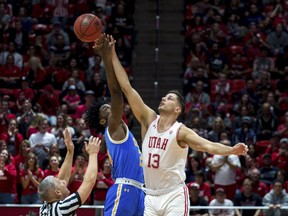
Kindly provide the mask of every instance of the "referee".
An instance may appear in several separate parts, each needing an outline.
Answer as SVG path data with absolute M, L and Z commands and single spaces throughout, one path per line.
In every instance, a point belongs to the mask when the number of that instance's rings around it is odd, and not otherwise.
M 59 172 L 58 177 L 51 176 L 47 176 L 41 183 L 38 188 L 39 197 L 45 202 L 40 209 L 40 216 L 61 216 L 76 215 L 76 211 L 86 200 L 89 196 L 93 187 L 94 187 L 96 181 L 98 166 L 97 159 L 97 155 L 99 151 L 100 141 L 99 139 L 91 136 L 89 139 L 89 144 L 85 143 L 86 150 L 89 155 L 89 163 L 82 183 L 77 192 L 70 195 L 70 192 L 67 188 L 67 184 L 69 180 L 71 173 L 73 157 L 74 150 L 74 146 L 71 137 L 71 135 L 67 128 L 64 131 L 64 136 L 65 142 L 67 149 L 67 153 L 64 161 Z

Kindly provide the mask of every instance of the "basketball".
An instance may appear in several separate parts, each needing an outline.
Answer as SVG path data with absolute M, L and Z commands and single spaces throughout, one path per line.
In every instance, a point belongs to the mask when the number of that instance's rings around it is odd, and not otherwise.
M 99 37 L 102 32 L 103 27 L 100 19 L 96 16 L 94 14 L 86 13 L 87 14 L 83 14 L 78 17 L 77 18 L 74 23 L 74 32 L 77 38 L 83 42 L 92 42 L 99 38 Z

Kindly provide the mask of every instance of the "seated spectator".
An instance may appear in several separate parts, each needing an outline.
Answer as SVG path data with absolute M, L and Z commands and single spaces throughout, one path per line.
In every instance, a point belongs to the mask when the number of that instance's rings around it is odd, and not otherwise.
M 39 124 L 38 128 L 39 130 L 38 132 L 31 135 L 29 139 L 30 143 L 31 143 L 31 147 L 33 151 L 36 155 L 38 160 L 36 161 L 39 163 L 38 166 L 41 167 L 43 166 L 43 161 L 48 158 L 49 147 L 53 144 L 58 142 L 57 141 L 54 135 L 48 132 L 48 120 L 44 118 L 42 118 L 39 120 Z
M 8 66 L 9 65 L 13 62 L 13 66 L 15 66 L 15 68 L 19 68 L 21 70 L 23 66 L 23 59 L 22 55 L 17 52 L 16 50 L 15 43 L 13 42 L 9 42 L 8 46 L 8 50 L 6 51 L 2 51 L 0 55 L 1 56 L 0 60 L 0 64 L 3 65 L 7 64 L 9 62 Z M 7 57 L 10 56 L 9 58 Z M 14 61 L 11 61 L 12 60 Z
M 282 114 L 282 109 L 281 111 L 280 107 L 275 98 L 275 96 L 274 92 L 269 92 L 267 95 L 265 103 L 266 102 L 270 104 L 271 111 L 275 116 L 276 114 L 277 118 L 281 116 Z
M 30 81 L 26 76 L 22 76 L 20 82 L 21 80 L 21 88 L 18 94 L 17 95 L 16 102 L 17 108 L 18 110 L 22 110 L 22 106 L 23 102 L 25 99 L 29 99 L 30 101 L 34 100 L 35 94 L 34 95 L 34 91 L 29 85 Z
M 66 114 L 60 113 L 57 117 L 57 121 L 56 126 L 51 129 L 51 133 L 55 136 L 57 141 L 57 145 L 59 149 L 60 153 L 60 156 L 63 158 L 65 158 L 66 152 L 67 152 L 66 147 L 64 140 L 64 136 L 63 133 L 66 127 L 69 131 L 72 136 L 73 136 L 74 132 L 75 134 L 74 128 L 69 127 L 67 124 Z
M 86 88 L 95 92 L 95 98 L 96 98 L 100 97 L 105 96 L 107 95 L 107 91 L 108 91 L 107 85 L 101 78 L 99 73 L 94 73 L 92 78 L 90 82 L 88 84 L 88 88 Z
M 79 72 L 77 70 L 73 70 L 71 73 L 71 75 L 68 79 L 68 80 L 65 81 L 62 88 L 62 91 L 67 91 L 69 86 L 71 85 L 75 85 L 77 89 L 77 90 L 81 95 L 85 92 L 86 88 L 82 80 L 80 80 L 78 76 L 79 76 Z
M 13 162 L 11 160 L 9 152 L 5 149 L 3 149 L 0 153 L 0 204 L 14 204 L 16 199 L 16 179 L 17 175 L 15 166 Z
M 32 12 L 31 16 L 33 17 L 33 22 L 37 23 L 46 24 L 50 24 L 52 16 L 53 6 L 50 4 L 45 0 L 40 0 L 40 1 L 34 4 L 33 4 L 32 8 Z
M 60 151 L 58 146 L 57 143 L 55 143 L 51 145 L 49 149 L 48 157 L 45 161 L 44 159 L 43 166 L 43 170 L 47 170 L 45 169 L 49 168 L 50 158 L 55 157 L 56 157 L 58 162 L 59 162 L 59 166 L 60 168 L 64 160 L 65 159 L 60 156 Z M 44 173 L 45 175 L 45 172 Z
M 273 92 L 274 90 L 271 80 L 271 76 L 269 72 L 267 71 L 262 71 L 260 74 L 258 82 L 256 84 L 256 94 L 259 101 L 261 103 L 265 102 L 266 99 L 269 92 Z
M 205 176 L 204 172 L 200 170 L 195 173 L 195 181 L 187 184 L 188 188 L 190 187 L 190 189 L 192 185 L 196 183 L 200 187 L 198 188 L 199 192 L 198 195 L 201 199 L 202 198 L 208 202 L 211 200 L 211 190 L 210 186 L 205 180 Z
M 83 115 L 86 111 L 88 106 L 90 106 L 90 105 L 95 98 L 95 92 L 91 90 L 89 90 L 85 92 L 84 97 L 84 102 L 85 100 L 84 104 L 81 104 L 77 106 L 76 111 L 75 117 L 78 119 L 83 117 Z
M 268 57 L 268 55 L 269 49 L 264 46 L 263 45 L 260 49 L 260 56 L 255 58 L 255 59 L 253 62 L 253 68 L 252 75 L 253 79 L 259 79 L 262 72 L 269 72 L 274 70 L 274 62 L 272 58 Z
M 72 167 L 72 171 L 71 176 L 69 181 L 68 186 L 70 193 L 72 193 L 76 192 L 79 188 L 83 181 L 84 176 L 86 171 L 87 166 L 87 162 L 86 159 L 84 155 L 78 154 L 80 155 L 77 155 L 74 166 Z M 88 198 L 88 200 L 84 203 L 88 203 L 87 204 L 90 202 L 90 198 Z
M 97 180 L 94 189 L 94 198 L 93 205 L 104 205 L 107 193 L 109 188 L 114 184 L 114 180 L 112 178 L 111 170 L 111 166 L 107 157 L 106 160 L 104 162 L 103 167 L 98 171 Z M 101 214 L 101 210 L 100 209 L 98 210 L 95 211 Z
M 215 173 L 214 185 L 215 189 L 220 188 L 224 188 L 226 191 L 226 197 L 231 200 L 234 199 L 236 188 L 236 169 L 241 167 L 240 161 L 238 157 L 239 156 L 233 155 L 226 156 L 214 155 L 213 158 L 211 165 L 211 168 Z M 226 145 L 231 145 L 230 141 L 226 140 L 221 142 Z
M 275 180 L 273 183 L 273 188 L 270 192 L 265 195 L 262 202 L 263 206 L 268 206 L 269 208 L 270 209 L 265 209 L 263 210 L 264 216 L 268 216 L 273 215 L 273 216 L 280 215 L 286 215 L 288 214 L 288 210 L 286 209 L 282 209 L 281 206 L 287 206 L 288 204 L 288 195 L 285 191 L 284 188 L 284 184 L 283 182 L 279 180 Z
M 255 193 L 253 193 L 252 189 L 253 189 L 252 185 L 252 181 L 248 178 L 246 178 L 243 183 L 241 192 L 236 194 L 234 201 L 234 205 L 237 206 L 254 206 L 252 207 L 258 206 L 262 206 L 262 199 Z M 261 211 L 260 209 L 256 210 L 251 210 L 247 209 L 241 210 L 236 209 L 236 215 L 239 216 L 243 215 L 248 216 L 256 216 L 260 215 Z
M 1 139 L 6 141 L 5 142 L 7 143 L 7 147 L 10 154 L 14 156 L 17 155 L 18 155 L 19 151 L 20 144 L 23 140 L 23 137 L 21 133 L 19 133 L 19 131 L 17 127 L 17 123 L 15 119 L 11 119 L 9 122 L 9 125 L 7 131 L 1 134 Z
M 75 153 L 77 154 L 81 152 L 81 149 L 83 145 L 85 140 L 89 139 L 90 133 L 88 133 L 86 124 L 83 118 L 81 118 L 76 120 L 76 125 L 75 130 L 76 128 L 74 135 L 72 136 L 72 140 L 74 144 L 75 148 Z M 99 165 L 101 165 L 100 163 Z
M 243 105 L 239 107 L 239 111 L 237 112 L 241 115 L 238 115 L 235 117 L 234 118 L 232 126 L 232 129 L 235 130 L 236 128 L 240 128 L 242 123 L 242 118 L 246 116 L 249 116 L 250 118 L 251 120 L 252 118 L 253 117 L 248 115 L 248 108 L 244 105 Z M 255 128 L 255 122 L 253 121 L 249 123 L 251 123 L 251 128 Z
M 269 187 L 273 182 L 276 178 L 277 173 L 278 169 L 272 165 L 272 161 L 271 156 L 270 154 L 264 154 L 263 157 L 263 164 L 261 168 L 259 169 L 260 171 L 260 180 L 263 182 Z
M 193 183 L 188 186 L 189 190 L 190 206 L 208 206 L 208 202 L 202 197 L 199 194 L 200 187 L 198 183 Z M 208 210 L 206 209 L 191 209 L 189 215 L 192 216 L 208 216 Z
M 246 142 L 249 138 L 252 139 L 252 143 L 255 144 L 256 144 L 256 134 L 252 128 L 251 127 L 251 123 L 252 119 L 248 116 L 244 116 L 243 118 L 242 116 L 241 126 L 240 128 L 236 128 L 234 132 L 233 142 L 232 145 L 236 144 L 240 142 L 242 143 L 246 143 Z
M 215 93 L 220 95 L 221 97 L 225 97 L 227 98 L 229 94 L 230 90 L 230 85 L 228 81 L 227 82 L 227 78 L 226 74 L 221 73 L 220 75 L 219 73 L 219 82 L 216 83 L 215 89 Z
M 27 66 L 24 68 L 23 69 L 23 73 L 27 78 L 30 82 L 30 86 L 34 89 L 42 89 L 45 84 L 46 84 L 47 80 L 46 81 L 47 75 L 45 68 L 42 65 L 40 58 L 36 57 L 31 57 L 29 61 Z
M 252 169 L 250 174 L 249 175 L 250 179 L 252 180 L 253 192 L 259 195 L 261 198 L 264 197 L 265 194 L 268 193 L 268 187 L 264 182 L 260 181 L 260 172 L 258 168 L 253 168 L 255 169 Z
M 195 180 L 195 174 L 199 171 L 201 170 L 201 163 L 200 159 L 196 156 L 194 155 L 192 155 L 188 157 L 187 164 L 187 168 L 185 172 L 186 174 L 186 178 L 185 182 L 187 183 L 196 181 Z
M 285 170 L 288 166 L 288 138 L 282 138 L 280 141 L 280 149 L 279 147 L 278 151 L 272 153 L 272 163 L 277 169 L 281 169 Z
M 86 79 L 88 82 L 88 83 L 92 81 L 93 77 L 94 74 L 97 73 L 100 75 L 100 79 L 106 82 L 105 77 L 106 77 L 105 73 L 105 69 L 101 58 L 96 51 L 95 51 L 94 55 L 90 56 L 88 59 L 88 64 L 89 62 L 88 68 L 85 73 L 86 73 Z
M 222 118 L 220 117 L 215 117 L 212 126 L 211 126 L 212 128 L 213 129 L 208 132 L 208 139 L 213 142 L 217 142 L 221 141 L 219 139 L 219 133 L 227 128 L 226 127 L 226 126 Z
M 226 199 L 226 191 L 222 188 L 217 188 L 215 192 L 215 197 L 209 204 L 209 206 L 216 206 L 220 208 L 214 209 L 209 209 L 209 215 L 214 216 L 219 216 L 223 215 L 228 216 L 234 216 L 235 213 L 233 209 L 221 209 L 221 206 L 230 207 L 228 206 L 233 206 L 233 202 L 229 199 Z
M 68 107 L 68 113 L 71 114 L 75 114 L 77 107 L 80 104 L 81 100 L 81 99 L 78 93 L 77 94 L 76 86 L 74 85 L 72 85 L 68 87 L 68 93 L 63 97 L 62 102 L 63 103 L 65 103 Z
M 270 108 L 270 104 L 266 103 L 264 103 L 259 111 L 257 118 L 256 125 L 257 140 L 269 140 L 271 136 L 274 132 L 276 132 L 278 125 L 278 120 L 276 116 L 272 113 Z
M 278 23 L 275 28 L 275 31 L 271 32 L 267 37 L 267 44 L 268 44 L 271 51 L 275 56 L 278 54 L 283 54 L 283 46 L 284 48 L 287 44 L 288 46 L 288 35 L 283 29 L 283 25 L 282 23 Z
M 240 101 L 234 104 L 233 111 L 237 113 L 239 112 L 239 108 L 242 106 L 246 106 L 248 110 L 248 116 L 254 116 L 256 107 L 255 106 L 255 105 L 251 100 L 248 94 L 247 93 L 243 93 L 245 94 L 241 95 Z
M 243 54 L 239 52 L 238 52 L 233 55 L 232 59 L 229 63 L 228 73 L 228 77 L 232 79 L 244 79 L 248 77 L 251 73 L 251 69 L 247 58 L 243 56 Z
M 59 169 L 60 165 L 58 164 L 60 164 L 59 160 L 57 156 L 51 156 L 49 159 L 49 164 L 47 169 L 45 170 L 44 171 L 44 178 L 45 178 L 50 175 L 57 177 L 57 176 L 59 172 L 60 168 Z
M 288 182 L 286 172 L 285 170 L 278 170 L 276 180 L 279 180 L 284 183 L 284 188 L 283 188 L 286 192 L 287 194 L 288 192 Z M 271 185 L 270 188 L 270 190 L 273 189 L 273 185 Z
M 79 72 L 78 73 L 77 78 L 80 78 L 78 79 L 85 83 L 86 81 L 85 73 L 84 72 L 80 66 L 78 62 L 77 57 L 72 57 L 74 56 L 70 57 L 68 63 L 69 61 L 67 68 L 67 69 L 71 72 L 75 70 Z
M 56 48 L 55 45 L 57 45 L 57 43 L 61 44 L 61 46 L 65 47 L 65 51 L 69 51 L 68 50 L 68 49 L 66 50 L 66 47 L 69 46 L 70 42 L 68 34 L 63 30 L 60 22 L 59 21 L 55 21 L 52 26 L 52 30 L 47 36 L 47 43 L 48 47 L 52 47 L 52 46 Z M 68 58 L 68 55 L 64 55 L 67 56 Z M 70 51 L 70 48 L 69 49 Z
M 192 122 L 187 122 L 187 126 L 197 133 L 200 136 L 207 139 L 208 137 L 208 131 L 205 126 L 205 122 L 200 119 L 199 117 L 195 117 L 190 121 Z
M 44 177 L 44 174 L 42 170 L 38 167 L 38 163 L 36 155 L 32 153 L 29 153 L 26 158 L 24 168 L 20 174 L 21 179 L 21 183 L 23 188 L 21 199 L 21 204 L 39 204 L 42 202 L 41 201 L 38 196 L 37 189 Z
M 207 66 L 209 75 L 210 78 L 214 79 L 218 79 L 220 73 L 226 73 L 228 68 L 227 60 L 224 55 L 222 55 L 220 51 L 219 44 L 217 43 L 213 43 L 211 50 L 211 54 L 212 55 L 208 56 L 208 62 Z
M 288 137 L 288 111 L 286 111 L 284 117 L 284 123 L 279 125 L 277 129 L 277 134 L 282 137 L 285 138 L 283 137 Z
M 1 66 L 0 75 L 0 83 L 2 87 L 7 88 L 17 88 L 19 82 L 22 75 L 21 70 L 18 66 L 14 64 L 14 57 L 12 54 L 8 54 L 6 58 L 5 64 Z

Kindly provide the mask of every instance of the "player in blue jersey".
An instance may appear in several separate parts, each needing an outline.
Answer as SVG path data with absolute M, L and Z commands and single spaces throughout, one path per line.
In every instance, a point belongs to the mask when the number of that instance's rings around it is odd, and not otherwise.
M 108 87 L 110 91 L 111 99 L 111 106 L 106 100 L 102 98 L 97 99 L 87 110 L 85 114 L 85 121 L 89 128 L 100 130 L 105 129 L 105 138 L 110 162 L 112 166 L 112 175 L 115 180 L 115 184 L 111 186 L 106 196 L 106 200 L 104 206 L 104 216 L 115 216 L 141 216 L 144 212 L 144 200 L 145 196 L 142 187 L 144 180 L 142 164 L 142 156 L 137 143 L 134 137 L 122 119 L 123 105 L 123 98 L 121 89 L 114 73 L 111 57 L 111 45 L 115 42 L 109 37 L 104 34 L 103 33 L 95 43 L 94 47 L 102 58 L 106 69 Z

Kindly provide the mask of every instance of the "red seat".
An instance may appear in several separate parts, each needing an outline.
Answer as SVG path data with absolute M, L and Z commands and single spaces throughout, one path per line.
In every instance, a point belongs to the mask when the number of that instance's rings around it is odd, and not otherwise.
M 257 141 L 255 146 L 255 150 L 260 154 L 264 154 L 268 146 L 271 145 L 271 141 L 269 140 L 260 140 L 262 141 Z
M 245 82 L 244 80 L 236 79 L 234 80 L 232 80 L 230 84 L 231 85 L 230 88 L 231 92 L 238 92 L 242 90 L 245 86 Z

